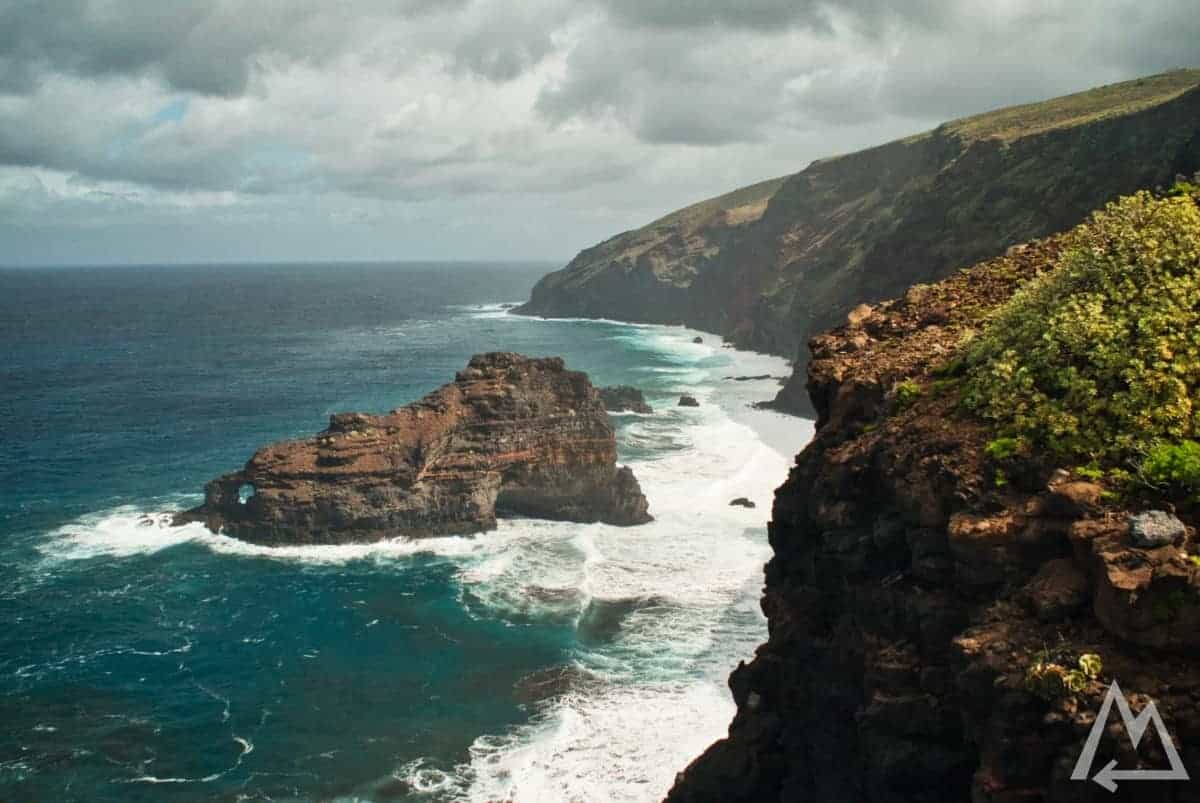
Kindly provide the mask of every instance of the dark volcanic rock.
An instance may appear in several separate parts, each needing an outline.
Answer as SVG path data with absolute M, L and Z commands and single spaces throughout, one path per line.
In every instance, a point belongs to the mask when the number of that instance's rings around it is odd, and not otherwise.
M 762 374 L 758 375 L 725 376 L 724 379 L 740 382 L 749 381 L 764 380 L 774 378 L 776 378 L 769 374 Z M 786 380 L 786 377 L 777 377 L 780 379 Z
M 645 414 L 649 414 L 654 411 L 647 403 L 641 390 L 633 387 L 621 385 L 599 388 L 600 397 L 607 411 L 612 412 L 621 412 L 628 411 Z
M 177 517 L 177 522 L 201 521 L 214 531 L 265 544 L 335 543 L 474 532 L 495 528 L 497 511 L 540 518 L 633 525 L 650 521 L 646 501 L 630 468 L 617 468 L 615 438 L 599 395 L 584 373 L 566 370 L 561 358 L 530 358 L 510 352 L 476 355 L 454 381 L 418 401 L 385 415 L 335 414 L 324 432 L 305 440 L 280 442 L 259 449 L 242 470 L 207 483 L 204 504 Z
M 677 406 L 686 407 L 699 407 L 700 405 L 697 399 L 687 394 L 680 396 Z
M 698 336 L 697 336 L 693 338 L 692 343 L 695 344 L 703 344 L 704 341 L 702 337 Z
M 755 508 L 756 504 L 751 500 L 745 497 L 740 497 L 732 500 L 729 504 L 731 506 L 739 506 L 747 508 Z
M 1099 485 L 1048 464 L 1021 472 L 1021 479 L 999 488 L 985 448 L 995 433 L 961 410 L 962 381 L 944 375 L 964 335 L 1024 281 L 1054 263 L 1060 246 L 1051 238 L 870 310 L 812 342 L 807 385 L 819 417 L 817 433 L 776 493 L 768 535 L 774 555 L 768 564 L 762 606 L 770 638 L 729 679 L 738 712 L 724 737 L 676 778 L 668 803 L 942 803 L 1072 803 L 1076 801 L 1189 801 L 1199 799 L 1190 785 L 1123 782 L 1114 796 L 1094 783 L 1069 779 L 1109 684 L 1116 679 L 1136 712 L 1153 700 L 1193 779 L 1200 771 L 1200 567 L 1193 562 L 1198 507 L 1180 508 L 1175 515 L 1137 516 Z M 1115 760 L 1121 769 L 1166 767 L 1157 738 L 1146 737 L 1134 748 L 1114 713 L 1088 777 Z M 1049 664 L 1065 674 L 1087 653 L 1101 657 L 1100 677 L 1048 694 L 1026 680 L 1034 667 Z M 898 410 L 892 389 L 907 379 L 923 391 L 912 405 Z

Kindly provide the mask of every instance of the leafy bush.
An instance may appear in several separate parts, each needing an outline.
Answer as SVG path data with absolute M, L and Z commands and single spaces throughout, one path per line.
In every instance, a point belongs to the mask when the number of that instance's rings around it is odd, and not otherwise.
M 1165 192 L 1169 196 L 1189 196 L 1200 197 L 1200 171 L 1199 171 L 1189 180 L 1179 176 L 1172 186 Z
M 998 462 L 1003 462 L 1017 455 L 1023 451 L 1023 443 L 1020 439 L 1011 437 L 1000 437 L 989 442 L 985 448 L 985 453 L 994 460 Z
M 1093 680 L 1097 680 L 1103 668 L 1101 657 L 1094 653 L 1085 653 L 1077 659 L 1077 669 L 1069 669 L 1062 663 L 1056 662 L 1046 655 L 1040 656 L 1027 668 L 1024 681 L 1027 689 L 1038 696 L 1051 701 L 1061 697 L 1077 694 L 1085 690 Z
M 1056 268 L 1029 282 L 995 313 L 984 331 L 968 347 L 965 404 L 997 425 L 1003 436 L 1022 439 L 1061 458 L 1075 457 L 1110 464 L 1130 464 L 1160 440 L 1176 442 L 1200 433 L 1200 208 L 1188 197 L 1158 198 L 1142 192 L 1116 201 L 1068 234 Z
M 1142 476 L 1151 483 L 1160 486 L 1191 493 L 1200 493 L 1200 443 L 1189 439 L 1178 443 L 1160 443 L 1152 447 L 1142 464 Z
M 921 395 L 922 391 L 921 387 L 913 380 L 905 380 L 898 383 L 895 387 L 894 392 L 896 404 L 898 410 L 905 410 L 912 406 Z

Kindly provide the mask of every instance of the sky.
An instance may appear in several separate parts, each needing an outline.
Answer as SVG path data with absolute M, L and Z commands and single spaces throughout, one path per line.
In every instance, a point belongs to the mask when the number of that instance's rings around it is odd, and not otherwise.
M 802 170 L 811 160 L 888 141 L 960 116 L 1184 66 L 1200 66 L 1200 19 L 1195 0 L 828 0 L 59 0 L 0 0 L 0 265 L 325 260 L 568 260 L 576 251 L 680 207 L 753 182 Z

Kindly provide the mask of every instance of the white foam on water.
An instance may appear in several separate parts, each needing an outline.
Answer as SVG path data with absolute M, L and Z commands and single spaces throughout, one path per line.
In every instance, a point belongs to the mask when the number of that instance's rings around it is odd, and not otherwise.
M 460 799 L 475 801 L 511 800 L 520 803 L 637 803 L 661 800 L 678 772 L 725 730 L 736 709 L 724 685 L 714 682 L 631 684 L 611 687 L 597 695 L 570 697 L 559 702 L 548 717 L 505 737 L 477 740 L 472 749 L 471 786 Z
M 515 536 L 491 533 L 483 537 L 459 536 L 414 539 L 398 538 L 367 544 L 276 546 L 257 545 L 211 532 L 199 522 L 172 527 L 173 511 L 148 511 L 135 506 L 123 506 L 109 510 L 84 516 L 51 532 L 49 538 L 38 545 L 38 549 L 48 561 L 72 561 L 103 557 L 120 558 L 153 553 L 187 543 L 198 544 L 220 554 L 267 558 L 315 564 L 341 564 L 362 560 L 401 560 L 417 555 L 432 555 L 448 558 L 477 558 L 504 551 Z
M 696 333 L 685 329 L 649 328 L 632 336 L 679 365 L 663 373 L 702 403 L 699 408 L 665 408 L 626 427 L 624 436 L 636 442 L 670 443 L 672 448 L 631 464 L 650 503 L 655 522 L 634 528 L 537 523 L 542 545 L 571 539 L 576 553 L 556 548 L 555 559 L 578 562 L 555 570 L 568 587 L 573 573 L 579 575 L 579 665 L 610 682 L 554 700 L 531 724 L 507 733 L 480 737 L 473 746 L 471 766 L 459 768 L 462 799 L 477 801 L 655 801 L 665 796 L 677 772 L 726 731 L 735 709 L 724 680 L 739 659 L 747 659 L 766 635 L 765 622 L 757 608 L 762 566 L 771 553 L 764 534 L 774 488 L 785 480 L 792 457 L 812 435 L 812 422 L 749 408 L 750 402 L 771 398 L 779 387 L 775 380 L 724 381 L 723 376 L 787 375 L 787 362 L 775 357 L 721 349 L 691 342 Z M 490 573 L 463 576 L 481 598 L 520 598 L 542 579 L 540 561 L 513 559 Z M 728 505 L 737 496 L 756 502 L 755 510 Z M 712 359 L 724 350 L 729 360 Z
M 626 324 L 618 338 L 671 364 L 653 374 L 655 394 L 687 393 L 701 401 L 696 409 L 658 402 L 656 413 L 623 422 L 623 445 L 648 450 L 649 456 L 630 463 L 650 503 L 653 523 L 631 528 L 530 520 L 502 520 L 497 530 L 480 536 L 390 540 L 372 544 L 265 547 L 210 533 L 200 524 L 171 527 L 171 511 L 121 507 L 81 518 L 51 533 L 39 546 L 48 567 L 95 558 L 122 559 L 192 543 L 221 555 L 333 565 L 355 561 L 400 562 L 428 553 L 456 563 L 462 602 L 470 614 L 518 622 L 536 620 L 574 624 L 580 636 L 575 663 L 606 681 L 548 702 L 531 724 L 475 740 L 469 765 L 443 770 L 421 759 L 398 768 L 394 776 L 436 799 L 540 801 L 647 801 L 662 799 L 677 772 L 726 731 L 734 709 L 724 678 L 766 638 L 765 621 L 756 608 L 762 568 L 770 553 L 765 531 L 774 489 L 786 478 L 792 455 L 812 436 L 812 422 L 748 408 L 751 402 L 771 398 L 779 387 L 775 380 L 727 381 L 725 375 L 786 375 L 788 364 L 778 357 L 721 349 L 717 337 L 684 328 Z M 468 315 L 532 321 L 492 304 L 468 311 Z M 140 783 L 196 783 L 210 780 L 144 777 Z M 756 502 L 755 510 L 728 505 L 739 496 Z

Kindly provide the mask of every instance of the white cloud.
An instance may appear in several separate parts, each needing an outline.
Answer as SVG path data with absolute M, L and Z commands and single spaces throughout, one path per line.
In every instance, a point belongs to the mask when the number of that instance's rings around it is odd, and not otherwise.
M 168 253 L 186 224 L 206 233 L 195 259 L 223 237 L 233 244 L 248 225 L 262 234 L 255 248 L 279 258 L 305 256 L 289 227 L 308 225 L 329 249 L 353 252 L 370 230 L 372 254 L 476 256 L 505 247 L 523 255 L 564 257 L 593 241 L 710 194 L 801 168 L 811 159 L 880 142 L 956 116 L 1194 62 L 1200 25 L 1191 0 L 1163 0 L 1152 9 L 1131 0 L 1015 0 L 990 4 L 925 0 L 897 13 L 881 0 L 750 0 L 747 4 L 638 2 L 619 0 L 480 0 L 328 3 L 312 0 L 0 0 L 0 253 L 20 262 L 66 247 L 36 239 L 111 224 L 143 226 L 144 247 Z M 433 233 L 448 227 L 467 234 L 450 240 Z M 78 259 L 87 259 L 87 237 L 79 236 Z

